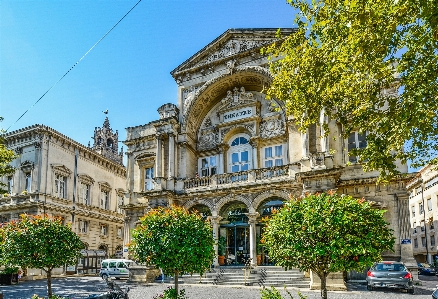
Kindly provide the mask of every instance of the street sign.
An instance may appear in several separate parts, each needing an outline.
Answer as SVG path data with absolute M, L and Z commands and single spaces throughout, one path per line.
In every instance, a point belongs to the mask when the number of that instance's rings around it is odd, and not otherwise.
M 401 244 L 411 244 L 411 239 L 402 239 L 401 242 Z

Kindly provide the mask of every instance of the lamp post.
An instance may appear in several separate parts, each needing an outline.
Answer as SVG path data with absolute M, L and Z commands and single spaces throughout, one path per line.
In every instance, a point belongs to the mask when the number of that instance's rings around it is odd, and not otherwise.
M 428 244 L 427 237 L 426 218 L 425 206 L 424 197 L 424 183 L 422 179 L 421 180 L 421 192 L 423 208 L 423 215 L 424 227 L 425 237 L 426 255 L 426 262 L 429 263 L 430 263 L 429 258 Z

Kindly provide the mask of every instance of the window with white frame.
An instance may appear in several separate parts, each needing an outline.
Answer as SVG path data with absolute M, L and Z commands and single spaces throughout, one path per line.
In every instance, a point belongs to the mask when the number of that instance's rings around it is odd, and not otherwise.
M 420 203 L 419 206 L 419 213 L 422 214 L 423 214 L 424 210 L 423 203 Z
M 422 247 L 426 247 L 426 237 L 421 237 Z
M 62 198 L 66 198 L 66 182 L 67 178 L 64 176 L 60 174 L 55 174 L 55 196 Z
M 252 148 L 250 144 L 248 139 L 244 136 L 240 136 L 233 139 L 230 145 L 229 153 L 228 158 L 229 156 L 229 171 L 234 172 L 245 171 L 251 169 Z
M 430 197 L 428 200 L 427 198 L 427 203 L 428 211 L 432 211 L 432 201 Z
M 417 229 L 416 222 L 414 222 L 413 225 L 413 233 L 417 233 Z
M 12 195 L 13 189 L 13 176 L 8 176 L 7 179 L 7 193 L 10 195 Z
M 284 154 L 283 145 L 276 145 L 272 146 L 266 147 L 264 149 L 264 167 L 267 168 L 275 166 L 282 166 L 284 162 Z
M 80 233 L 87 233 L 88 231 L 89 222 L 85 220 L 80 219 L 78 222 L 79 230 Z
M 411 209 L 412 213 L 412 217 L 415 217 L 415 206 L 412 206 Z
M 105 190 L 101 190 L 100 203 L 100 208 L 105 209 L 109 209 L 109 191 Z
M 362 149 L 366 148 L 367 144 L 366 137 L 366 133 L 352 132 L 351 132 L 348 138 L 348 154 L 351 150 L 356 149 Z M 356 156 L 349 155 L 349 162 L 353 163 L 357 163 L 360 157 Z
M 201 158 L 201 176 L 204 177 L 213 175 L 217 173 L 217 169 L 216 156 L 209 156 L 211 157 L 207 157 Z
M 106 224 L 101 223 L 100 226 L 100 235 L 105 236 L 109 235 L 108 234 L 108 225 Z
M 86 205 L 90 205 L 90 185 L 87 184 L 83 182 L 81 182 L 80 185 L 79 202 Z
M 154 188 L 154 167 L 148 167 L 150 168 L 145 168 L 144 173 L 144 190 L 153 190 Z
M 124 198 L 123 194 L 119 194 L 121 193 L 117 194 L 117 212 L 119 213 L 123 213 L 123 209 L 120 207 L 124 205 Z

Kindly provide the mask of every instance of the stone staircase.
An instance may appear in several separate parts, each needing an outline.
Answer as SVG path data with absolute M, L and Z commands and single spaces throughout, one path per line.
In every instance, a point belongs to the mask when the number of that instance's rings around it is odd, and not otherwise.
M 206 273 L 201 277 L 197 274 L 189 275 L 187 274 L 180 277 L 181 283 L 196 284 L 234 285 L 245 285 L 249 286 L 253 285 L 262 287 L 277 286 L 283 286 L 299 288 L 310 288 L 310 278 L 306 278 L 303 273 L 296 269 L 285 271 L 282 267 L 272 266 L 259 266 L 255 268 L 246 270 L 246 274 L 243 266 L 228 266 L 214 269 Z

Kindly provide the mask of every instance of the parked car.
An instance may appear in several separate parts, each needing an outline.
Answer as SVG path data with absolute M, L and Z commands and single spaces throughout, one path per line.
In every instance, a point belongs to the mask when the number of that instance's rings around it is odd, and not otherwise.
M 436 269 L 432 267 L 428 264 L 424 263 L 417 263 L 418 267 L 418 274 L 421 275 L 436 275 Z
M 376 288 L 390 288 L 403 289 L 410 293 L 414 293 L 413 277 L 402 262 L 386 261 L 374 264 L 367 273 L 367 278 L 366 278 L 368 290 L 373 290 Z
M 106 259 L 101 262 L 101 268 L 99 274 L 102 278 L 102 279 L 106 279 L 109 277 L 113 277 L 117 279 L 124 278 L 129 278 L 129 269 L 128 269 L 130 264 L 134 263 L 133 261 L 124 259 Z
M 438 299 L 438 284 L 437 287 L 432 294 L 432 298 L 434 299 Z

